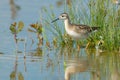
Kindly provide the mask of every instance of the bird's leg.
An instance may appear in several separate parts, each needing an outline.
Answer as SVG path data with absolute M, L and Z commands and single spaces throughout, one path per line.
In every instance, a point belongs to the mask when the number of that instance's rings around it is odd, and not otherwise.
M 85 48 L 85 49 L 89 49 L 88 48 L 90 44 L 90 42 L 88 42 Z
M 79 41 L 77 41 L 77 45 L 75 46 L 77 46 L 77 50 L 80 51 L 80 46 Z
M 77 50 L 80 51 L 80 45 L 77 45 Z
M 90 47 L 90 42 L 93 41 L 94 41 L 91 35 L 89 36 L 89 40 L 87 40 L 88 42 L 85 48 L 86 49 L 88 49 L 89 45 Z

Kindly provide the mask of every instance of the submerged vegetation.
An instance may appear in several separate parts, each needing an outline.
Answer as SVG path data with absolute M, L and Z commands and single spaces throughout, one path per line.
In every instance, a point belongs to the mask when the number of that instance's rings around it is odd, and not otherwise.
M 24 23 L 21 21 L 19 21 L 17 25 L 17 22 L 14 22 L 14 23 L 10 25 L 10 30 L 13 35 L 14 35 L 14 39 L 17 45 L 18 38 L 17 40 L 17 36 L 20 31 L 21 32 L 24 27 Z
M 32 28 L 28 28 L 28 31 L 31 32 L 36 33 L 38 40 L 38 47 L 41 47 L 43 45 L 43 41 L 42 30 L 43 32 L 42 28 L 42 24 L 36 23 L 35 24 L 31 24 L 30 27 Z

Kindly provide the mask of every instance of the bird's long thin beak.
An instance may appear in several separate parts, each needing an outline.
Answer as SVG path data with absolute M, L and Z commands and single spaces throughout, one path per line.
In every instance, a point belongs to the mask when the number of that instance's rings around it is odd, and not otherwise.
M 60 19 L 58 18 L 56 19 L 51 22 L 52 23 L 56 21 Z

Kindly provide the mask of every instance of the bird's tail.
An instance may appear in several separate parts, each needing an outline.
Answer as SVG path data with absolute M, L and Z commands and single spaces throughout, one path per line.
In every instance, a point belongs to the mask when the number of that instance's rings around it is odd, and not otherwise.
M 99 27 L 91 27 L 90 32 L 95 32 L 101 28 Z

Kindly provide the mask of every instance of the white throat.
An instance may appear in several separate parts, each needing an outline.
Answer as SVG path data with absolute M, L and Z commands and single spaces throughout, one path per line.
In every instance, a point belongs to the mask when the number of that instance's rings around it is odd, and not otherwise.
M 65 28 L 65 29 L 68 34 L 68 28 L 69 30 L 70 24 L 69 19 L 65 19 L 67 20 L 64 20 Z

